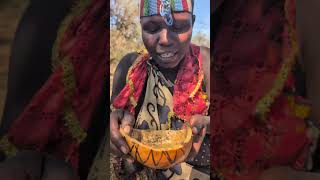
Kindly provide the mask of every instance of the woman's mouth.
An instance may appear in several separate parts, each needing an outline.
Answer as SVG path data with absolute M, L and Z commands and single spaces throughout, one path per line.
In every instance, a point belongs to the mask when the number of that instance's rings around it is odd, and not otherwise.
M 161 53 L 160 56 L 162 58 L 170 58 L 174 56 L 176 54 L 174 53 L 171 52 L 167 53 Z
M 158 62 L 157 62 L 160 66 L 167 67 L 175 67 L 179 62 L 179 58 L 178 51 L 174 52 L 165 52 L 157 53 L 157 58 Z
M 160 58 L 164 63 L 168 63 L 176 60 L 175 59 L 177 53 L 173 52 L 166 52 L 162 53 L 158 53 L 159 60 Z

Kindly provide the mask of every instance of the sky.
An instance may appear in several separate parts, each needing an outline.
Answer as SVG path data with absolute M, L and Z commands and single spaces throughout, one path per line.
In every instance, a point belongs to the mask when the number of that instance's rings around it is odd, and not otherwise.
M 193 0 L 195 1 L 194 8 L 194 14 L 196 15 L 196 19 L 194 27 L 194 33 L 192 34 L 195 34 L 200 31 L 204 32 L 205 33 L 210 37 L 210 0 Z

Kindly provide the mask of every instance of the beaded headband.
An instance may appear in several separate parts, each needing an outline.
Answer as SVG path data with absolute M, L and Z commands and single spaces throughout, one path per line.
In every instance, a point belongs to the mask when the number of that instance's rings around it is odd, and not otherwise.
M 140 3 L 140 17 L 150 16 L 157 15 L 161 15 L 164 19 L 166 23 L 166 24 L 172 26 L 173 22 L 172 12 L 188 12 L 192 13 L 193 9 L 192 0 L 141 0 Z

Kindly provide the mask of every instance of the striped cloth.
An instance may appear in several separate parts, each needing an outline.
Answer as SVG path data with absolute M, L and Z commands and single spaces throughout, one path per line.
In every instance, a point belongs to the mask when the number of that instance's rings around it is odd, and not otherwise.
M 188 12 L 192 13 L 193 12 L 192 5 L 192 0 L 141 0 L 140 3 L 140 15 L 141 17 L 146 16 L 160 15 L 160 8 L 162 1 L 166 1 L 170 2 L 171 6 L 171 10 L 174 12 Z

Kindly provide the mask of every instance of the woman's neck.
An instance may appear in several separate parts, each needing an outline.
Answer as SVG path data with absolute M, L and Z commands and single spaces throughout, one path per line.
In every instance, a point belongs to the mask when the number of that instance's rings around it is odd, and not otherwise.
M 166 68 L 159 66 L 158 67 L 159 71 L 164 75 L 166 79 L 171 81 L 173 84 L 175 80 L 177 76 L 177 75 L 182 63 L 184 58 L 183 58 L 176 67 L 170 68 Z

